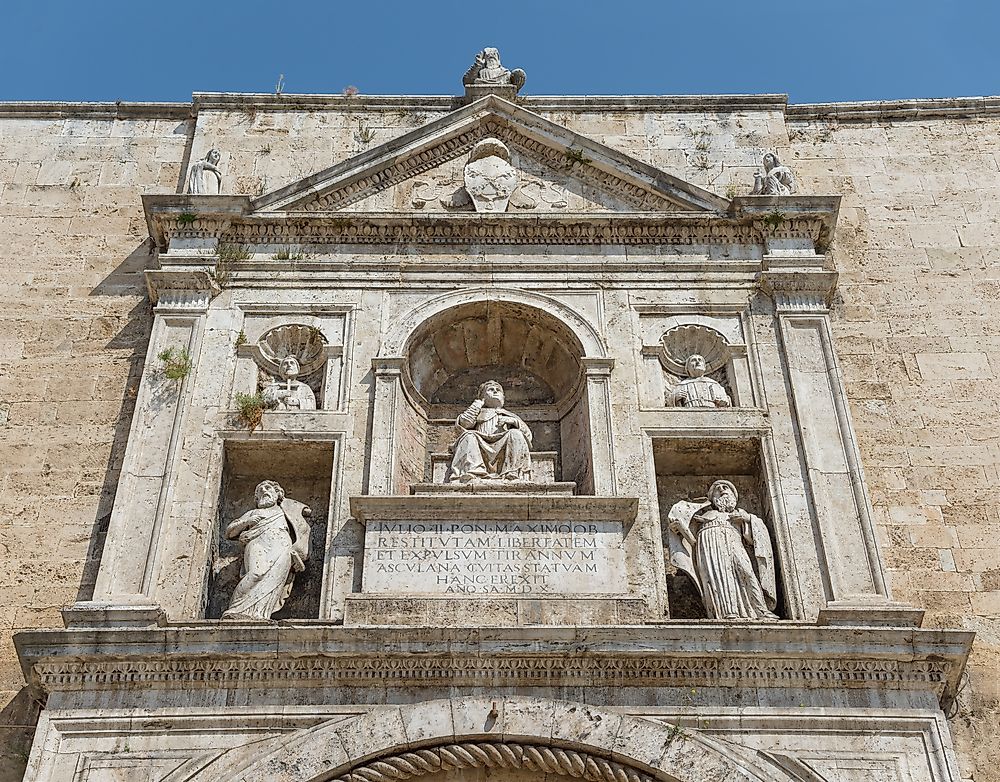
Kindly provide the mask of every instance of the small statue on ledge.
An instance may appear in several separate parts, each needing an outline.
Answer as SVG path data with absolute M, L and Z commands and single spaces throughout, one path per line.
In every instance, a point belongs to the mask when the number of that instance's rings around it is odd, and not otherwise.
M 708 408 L 731 407 L 733 402 L 725 389 L 718 381 L 706 376 L 707 367 L 705 358 L 699 354 L 692 354 L 686 359 L 685 366 L 688 376 L 680 381 L 668 394 L 668 402 L 675 406 L 695 408 Z
M 465 430 L 459 437 L 454 446 L 453 456 L 446 482 L 482 480 L 508 480 L 529 481 L 531 477 L 530 447 L 532 439 L 531 431 L 522 419 L 504 409 L 505 397 L 503 389 L 499 382 L 490 379 L 479 387 L 478 397 L 457 419 L 455 424 Z
M 300 364 L 298 358 L 294 355 L 288 355 L 280 362 L 279 369 L 280 379 L 275 378 L 263 388 L 262 393 L 266 408 L 286 411 L 305 411 L 317 409 L 315 394 L 308 385 L 296 379 L 300 372 Z
M 762 519 L 738 507 L 738 494 L 734 484 L 726 480 L 716 480 L 708 489 L 706 502 L 681 501 L 674 504 L 668 514 L 670 561 L 680 570 L 688 574 L 699 589 L 709 619 L 728 620 L 777 620 L 773 610 L 776 604 L 776 579 L 772 546 L 768 530 Z
M 792 194 L 796 188 L 795 178 L 791 170 L 786 166 L 782 165 L 776 153 L 768 152 L 763 156 L 763 164 L 766 171 L 763 175 L 756 171 L 754 175 L 755 182 L 751 195 L 764 195 L 787 196 Z
M 515 90 L 519 90 L 524 84 L 526 80 L 526 73 L 521 69 L 516 69 L 512 71 L 502 66 L 498 49 L 493 47 L 488 47 L 477 53 L 473 64 L 463 76 L 463 86 L 513 86 Z
M 255 489 L 256 508 L 244 514 L 227 526 L 225 535 L 229 539 L 238 539 L 243 545 L 243 569 L 229 606 L 222 618 L 226 620 L 269 620 L 273 614 L 281 609 L 291 592 L 295 573 L 304 570 L 304 563 L 308 559 L 310 528 L 307 520 L 312 514 L 311 509 L 300 502 L 286 498 L 283 488 L 275 481 L 264 480 Z
M 195 195 L 217 195 L 221 193 L 222 177 L 218 167 L 221 157 L 220 152 L 214 148 L 209 150 L 205 158 L 192 164 L 189 171 L 187 193 Z

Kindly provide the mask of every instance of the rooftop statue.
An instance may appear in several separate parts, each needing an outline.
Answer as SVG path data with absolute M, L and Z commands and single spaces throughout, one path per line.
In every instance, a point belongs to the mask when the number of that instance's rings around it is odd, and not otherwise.
M 516 69 L 512 71 L 502 66 L 498 49 L 491 47 L 487 47 L 478 53 L 473 64 L 463 76 L 463 86 L 489 86 L 493 85 L 502 86 L 509 85 L 518 90 L 522 87 L 526 79 L 526 73 L 521 69 Z
M 758 172 L 754 173 L 755 183 L 751 195 L 771 195 L 784 196 L 791 195 L 796 189 L 795 179 L 791 170 L 786 166 L 782 165 L 776 153 L 768 152 L 763 156 L 763 164 L 766 172 L 762 175 Z
M 304 563 L 308 559 L 310 527 L 307 520 L 312 514 L 311 509 L 300 502 L 287 498 L 281 486 L 276 481 L 264 480 L 255 489 L 256 508 L 245 513 L 227 526 L 225 534 L 228 539 L 238 539 L 243 546 L 243 569 L 229 606 L 221 618 L 231 620 L 267 620 L 282 607 L 291 592 L 295 573 L 304 570 Z
M 776 602 L 776 580 L 772 547 L 768 530 L 762 519 L 738 507 L 738 494 L 734 484 L 726 480 L 716 480 L 708 489 L 706 502 L 676 502 L 668 513 L 670 559 L 676 567 L 689 575 L 698 587 L 709 619 L 730 620 L 774 620 L 778 618 L 773 612 Z
M 456 441 L 447 481 L 500 480 L 518 480 L 527 481 L 531 479 L 531 466 L 530 447 L 532 439 L 531 431 L 522 419 L 504 409 L 505 397 L 502 386 L 494 379 L 480 385 L 478 398 L 457 418 L 456 425 L 465 430 Z
M 221 193 L 222 176 L 218 168 L 218 164 L 221 158 L 220 152 L 214 148 L 209 150 L 205 158 L 192 164 L 189 171 L 187 186 L 187 193 L 198 195 L 217 195 Z

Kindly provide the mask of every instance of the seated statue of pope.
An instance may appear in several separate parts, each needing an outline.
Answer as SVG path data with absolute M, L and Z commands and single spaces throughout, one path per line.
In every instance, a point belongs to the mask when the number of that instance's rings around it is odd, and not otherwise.
M 530 447 L 532 439 L 531 431 L 522 419 L 504 409 L 505 397 L 503 388 L 496 380 L 489 380 L 479 386 L 478 397 L 456 420 L 456 425 L 464 430 L 454 445 L 453 456 L 445 482 L 484 480 L 514 480 L 529 481 L 531 477 Z

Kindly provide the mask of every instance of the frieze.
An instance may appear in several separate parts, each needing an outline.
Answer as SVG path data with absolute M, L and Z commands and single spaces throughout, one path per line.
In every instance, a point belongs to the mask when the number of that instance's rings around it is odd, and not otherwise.
M 828 229 L 823 217 L 793 217 L 786 220 L 779 231 L 771 230 L 759 219 L 714 216 L 682 217 L 633 215 L 589 217 L 569 214 L 543 218 L 516 214 L 407 215 L 361 214 L 337 216 L 267 215 L 220 219 L 204 217 L 188 223 L 175 213 L 157 213 L 161 249 L 177 239 L 230 242 L 241 244 L 306 244 L 317 245 L 421 243 L 428 244 L 546 244 L 588 245 L 611 244 L 644 245 L 730 245 L 761 246 L 767 240 L 777 239 L 818 241 Z
M 644 658 L 531 655 L 485 658 L 473 655 L 435 657 L 385 655 L 360 657 L 308 656 L 282 659 L 181 657 L 159 660 L 118 659 L 93 661 L 36 662 L 33 671 L 44 691 L 88 689 L 98 687 L 177 685 L 192 686 L 310 686 L 314 685 L 356 687 L 441 686 L 611 686 L 625 679 L 633 686 L 796 687 L 865 687 L 877 684 L 907 689 L 929 689 L 942 698 L 948 681 L 955 675 L 953 663 L 946 661 L 907 661 L 859 658 L 810 659 L 754 657 Z

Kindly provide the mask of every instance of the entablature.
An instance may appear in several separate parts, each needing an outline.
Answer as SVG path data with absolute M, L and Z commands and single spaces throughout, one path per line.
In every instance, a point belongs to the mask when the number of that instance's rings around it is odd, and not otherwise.
M 373 687 L 386 688 L 428 686 L 514 688 L 577 686 L 610 686 L 679 687 L 907 690 L 932 692 L 944 707 L 954 698 L 974 634 L 964 631 L 863 627 L 818 627 L 806 623 L 750 624 L 672 622 L 649 626 L 512 628 L 440 627 L 436 628 L 340 627 L 319 623 L 291 622 L 276 624 L 194 622 L 147 628 L 87 628 L 19 633 L 15 638 L 26 679 L 43 692 L 144 687 Z
M 645 246 L 736 245 L 759 247 L 778 242 L 795 242 L 801 251 L 824 251 L 832 235 L 839 206 L 840 196 L 745 197 L 734 199 L 726 212 L 614 213 L 455 214 L 389 213 L 254 212 L 249 197 L 213 196 L 145 195 L 143 199 L 151 238 L 160 252 L 173 251 L 179 238 L 188 249 L 197 246 L 211 254 L 219 242 L 270 246 L 293 245 L 327 246 L 374 245 L 559 245 L 616 245 Z

